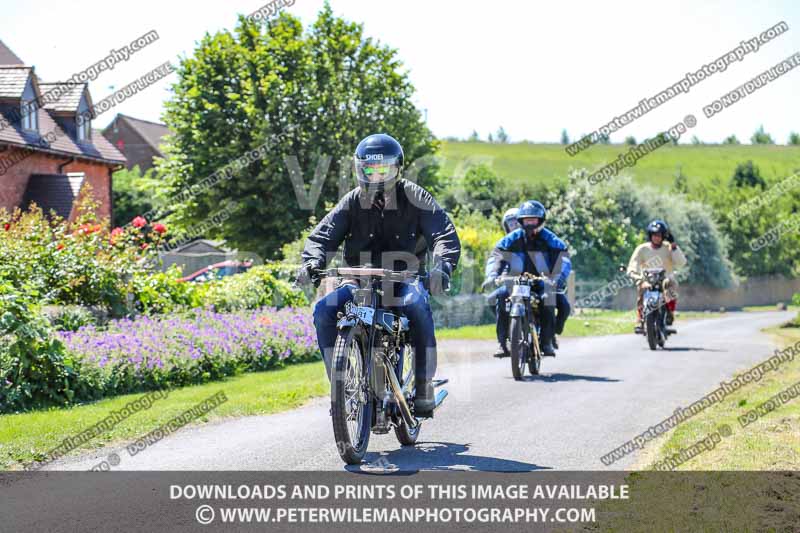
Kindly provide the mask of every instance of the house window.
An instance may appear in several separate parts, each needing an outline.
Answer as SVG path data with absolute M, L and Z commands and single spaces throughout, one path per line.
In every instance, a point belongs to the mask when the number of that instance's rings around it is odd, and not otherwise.
M 36 104 L 34 100 L 23 100 L 21 105 L 22 125 L 23 129 L 31 131 L 38 131 L 38 120 Z
M 79 141 L 87 141 L 91 139 L 91 120 L 83 117 L 79 115 L 76 121 L 77 123 L 77 135 Z

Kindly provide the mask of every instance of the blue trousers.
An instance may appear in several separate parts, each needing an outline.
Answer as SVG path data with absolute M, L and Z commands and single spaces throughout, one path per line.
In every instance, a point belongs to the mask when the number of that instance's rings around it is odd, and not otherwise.
M 397 295 L 391 306 L 409 319 L 412 345 L 415 351 L 415 379 L 419 382 L 434 379 L 437 363 L 436 343 L 433 319 L 429 301 L 429 294 L 419 282 L 400 284 Z M 313 315 L 319 345 L 329 378 L 331 374 L 331 365 L 334 347 L 337 335 L 337 314 L 347 302 L 352 301 L 354 285 L 347 284 L 340 287 L 320 299 L 315 305 Z

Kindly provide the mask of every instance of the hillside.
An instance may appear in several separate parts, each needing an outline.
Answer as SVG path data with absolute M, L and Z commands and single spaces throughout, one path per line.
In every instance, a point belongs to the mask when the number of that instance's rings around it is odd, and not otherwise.
M 737 163 L 752 160 L 760 169 L 765 178 L 779 179 L 789 175 L 795 170 L 800 170 L 800 147 L 794 146 L 760 145 L 672 145 L 662 147 L 639 160 L 636 166 L 622 170 L 638 182 L 667 186 L 671 185 L 679 167 L 687 178 L 690 186 L 711 180 L 717 176 L 725 182 L 730 178 Z M 480 142 L 451 142 L 443 141 L 440 153 L 445 159 L 444 170 L 449 174 L 464 166 L 464 161 L 483 161 L 490 165 L 498 175 L 511 180 L 547 180 L 565 176 L 570 168 L 586 167 L 591 170 L 597 169 L 614 160 L 620 154 L 625 154 L 630 147 L 622 145 L 594 145 L 572 158 L 566 154 L 562 145 L 525 143 L 513 144 L 492 144 Z

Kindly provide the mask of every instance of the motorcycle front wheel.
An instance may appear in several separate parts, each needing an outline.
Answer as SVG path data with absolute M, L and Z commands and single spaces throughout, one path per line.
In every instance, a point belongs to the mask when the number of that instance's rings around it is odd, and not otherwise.
M 658 332 L 657 315 L 654 311 L 647 314 L 645 328 L 646 326 L 646 334 L 649 346 L 651 350 L 656 350 L 658 342 Z
M 521 380 L 524 374 L 526 362 L 529 356 L 528 335 L 525 318 L 523 317 L 511 317 L 510 322 L 510 346 L 512 374 L 515 380 Z
M 364 348 L 366 344 L 366 332 L 357 326 L 341 330 L 337 338 L 333 354 L 331 387 L 331 411 L 334 434 L 338 451 L 343 461 L 350 465 L 360 464 L 368 448 L 372 418 L 372 403 L 369 399 L 368 384 L 365 365 Z

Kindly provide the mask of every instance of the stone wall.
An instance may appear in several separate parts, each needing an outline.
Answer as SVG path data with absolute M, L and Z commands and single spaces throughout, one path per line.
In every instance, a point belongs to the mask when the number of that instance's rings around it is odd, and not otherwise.
M 777 277 L 762 277 L 749 279 L 732 288 L 726 289 L 718 289 L 702 286 L 684 284 L 679 286 L 678 307 L 683 310 L 716 310 L 722 307 L 729 309 L 738 309 L 746 306 L 771 305 L 781 301 L 787 303 L 791 301 L 793 294 L 800 292 L 800 279 L 790 279 Z M 623 288 L 613 299 L 608 307 L 612 309 L 632 309 L 635 302 L 635 290 L 631 288 Z

